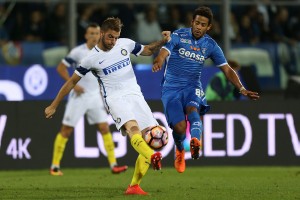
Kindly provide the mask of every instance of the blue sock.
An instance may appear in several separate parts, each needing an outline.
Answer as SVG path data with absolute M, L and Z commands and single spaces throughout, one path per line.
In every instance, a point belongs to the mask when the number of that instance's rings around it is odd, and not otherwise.
M 173 134 L 174 141 L 176 146 L 179 151 L 182 151 L 184 149 L 183 142 L 185 140 L 186 136 L 185 134 L 179 134 L 174 132 L 176 131 L 173 131 L 172 136 Z
M 190 123 L 190 130 L 191 138 L 195 137 L 196 138 L 199 140 L 201 139 L 202 131 L 202 121 L 200 119 L 200 115 L 196 112 L 195 111 L 191 112 L 188 116 L 188 120 Z

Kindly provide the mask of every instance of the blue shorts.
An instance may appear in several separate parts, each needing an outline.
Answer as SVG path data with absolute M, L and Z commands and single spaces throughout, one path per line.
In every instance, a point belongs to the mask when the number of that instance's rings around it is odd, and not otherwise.
M 182 89 L 175 89 L 163 88 L 162 95 L 162 100 L 164 108 L 164 112 L 166 116 L 167 121 L 170 127 L 171 128 L 172 128 L 178 123 L 186 119 L 186 115 L 185 108 L 188 106 L 192 106 L 197 108 L 199 112 L 200 115 L 203 115 L 210 110 L 210 106 L 208 105 L 207 104 L 205 95 L 202 89 L 198 87 L 192 86 Z

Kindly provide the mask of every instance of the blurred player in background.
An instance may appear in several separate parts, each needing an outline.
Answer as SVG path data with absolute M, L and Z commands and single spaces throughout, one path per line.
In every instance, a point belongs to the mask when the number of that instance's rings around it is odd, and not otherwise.
M 75 127 L 80 118 L 86 114 L 87 119 L 90 124 L 96 125 L 97 129 L 101 133 L 108 160 L 112 173 L 120 173 L 126 171 L 127 166 L 118 166 L 117 163 L 114 151 L 115 147 L 114 144 L 107 120 L 108 115 L 104 105 L 97 81 L 92 73 L 88 73 L 85 77 L 81 79 L 70 93 L 66 107 L 60 131 L 55 138 L 54 145 L 52 163 L 50 170 L 51 175 L 59 176 L 64 175 L 60 169 L 60 163 L 64 152 L 65 146 Z M 76 68 L 83 57 L 98 43 L 100 36 L 100 26 L 95 23 L 91 23 L 86 29 L 85 35 L 86 43 L 85 43 L 74 48 L 61 62 L 57 67 L 57 71 L 62 78 L 67 81 L 70 79 L 69 73 L 67 68 L 70 67 Z
M 176 147 L 176 155 L 174 164 L 177 171 L 182 174 L 185 170 L 185 163 L 183 142 L 186 137 L 186 129 L 187 125 L 186 116 L 190 124 L 190 130 L 191 136 L 190 145 L 191 157 L 198 160 L 202 146 L 202 123 L 200 116 L 204 115 L 210 108 L 206 101 L 205 95 L 202 88 L 201 79 L 201 72 L 206 58 L 211 58 L 216 66 L 224 73 L 226 77 L 239 91 L 243 95 L 255 100 L 259 98 L 258 93 L 246 90 L 234 70 L 229 66 L 221 49 L 218 45 L 206 32 L 211 29 L 212 25 L 213 15 L 210 8 L 202 6 L 198 8 L 194 11 L 193 18 L 191 22 L 191 28 L 184 28 L 174 31 L 171 36 L 171 40 L 163 47 L 154 61 L 152 69 L 155 72 L 162 69 L 164 61 L 166 61 L 162 93 L 162 100 L 166 117 L 169 125 L 173 130 L 173 136 Z
M 206 88 L 205 92 L 206 100 L 209 101 L 218 101 L 225 100 L 230 101 L 237 100 L 240 98 L 241 94 L 237 88 L 226 78 L 225 74 L 221 71 L 219 72 L 218 72 L 213 76 L 209 82 L 208 86 Z M 236 73 L 240 70 L 240 66 L 236 61 L 232 60 L 228 60 L 228 64 Z
M 136 163 L 132 180 L 125 193 L 128 195 L 148 195 L 140 187 L 141 180 L 147 171 L 151 163 L 155 170 L 160 170 L 162 157 L 160 152 L 154 152 L 142 138 L 142 131 L 148 127 L 158 125 L 158 124 L 142 94 L 140 87 L 137 83 L 130 59 L 130 53 L 137 55 L 149 56 L 158 51 L 170 38 L 170 32 L 161 32 L 165 36 L 162 40 L 154 42 L 145 46 L 137 43 L 130 39 L 124 38 L 119 39 L 121 31 L 122 24 L 119 18 L 108 18 L 102 23 L 99 44 L 93 48 L 83 60 L 72 76 L 62 87 L 53 102 L 45 110 L 45 114 L 46 118 L 51 118 L 55 112 L 58 105 L 76 84 L 83 77 L 91 71 L 98 80 L 102 94 L 105 100 L 105 105 L 115 122 L 117 129 L 121 131 L 123 135 L 128 135 L 132 146 L 139 154 Z

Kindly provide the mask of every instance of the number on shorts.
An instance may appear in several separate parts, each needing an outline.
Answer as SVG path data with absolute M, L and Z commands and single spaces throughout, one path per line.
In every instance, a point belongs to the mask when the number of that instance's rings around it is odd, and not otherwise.
M 204 94 L 202 90 L 198 88 L 196 89 L 195 90 L 195 94 L 199 97 L 203 96 Z

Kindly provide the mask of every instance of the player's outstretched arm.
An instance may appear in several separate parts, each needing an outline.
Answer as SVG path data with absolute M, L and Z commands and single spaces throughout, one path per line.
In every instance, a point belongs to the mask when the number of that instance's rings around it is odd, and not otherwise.
M 66 65 L 62 62 L 57 66 L 57 68 L 56 69 L 59 75 L 66 81 L 68 81 L 70 78 L 70 76 Z M 78 95 L 82 94 L 83 92 L 84 94 L 84 90 L 80 85 L 76 85 L 74 88 L 75 93 Z
M 74 88 L 77 83 L 77 82 L 82 78 L 75 73 L 74 73 L 70 79 L 66 82 L 65 83 L 61 88 L 56 97 L 53 101 L 50 106 L 46 107 L 45 112 L 45 117 L 48 118 L 52 118 L 53 114 L 54 115 L 59 104 L 68 93 Z
M 162 69 L 162 66 L 164 62 L 167 57 L 168 55 L 169 57 L 169 53 L 166 49 L 162 48 L 159 53 L 157 57 L 155 58 L 153 63 L 152 70 L 154 72 L 156 72 Z
M 250 91 L 246 89 L 245 88 L 242 84 L 238 76 L 234 70 L 228 65 L 223 65 L 225 66 L 221 66 L 220 68 L 223 72 L 228 80 L 237 88 L 238 88 L 240 93 L 244 96 L 248 97 L 250 99 L 254 100 L 258 100 L 260 96 L 259 96 L 257 92 Z
M 158 52 L 161 47 L 172 38 L 170 36 L 171 32 L 169 31 L 164 31 L 162 32 L 163 38 L 163 39 L 149 44 L 144 46 L 144 48 L 140 55 L 147 56 L 153 55 L 154 53 Z

